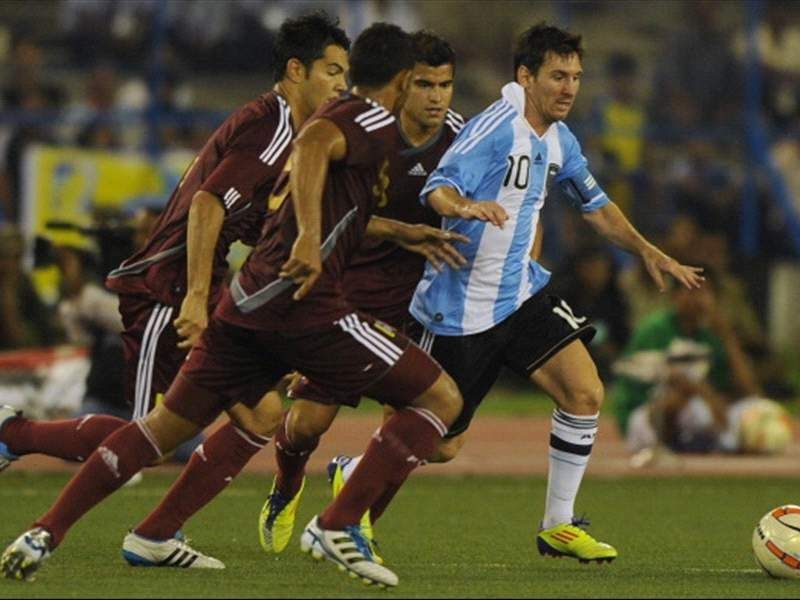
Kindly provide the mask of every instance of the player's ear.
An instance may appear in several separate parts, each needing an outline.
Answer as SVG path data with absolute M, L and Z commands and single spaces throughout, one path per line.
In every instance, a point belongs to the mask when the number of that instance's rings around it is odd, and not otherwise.
M 534 78 L 535 80 L 535 76 L 530 70 L 527 66 L 521 64 L 517 69 L 516 74 L 516 82 L 526 88 Z
M 307 70 L 304 64 L 298 58 L 291 58 L 287 61 L 285 73 L 285 77 L 293 83 L 299 84 L 300 83 L 307 78 Z

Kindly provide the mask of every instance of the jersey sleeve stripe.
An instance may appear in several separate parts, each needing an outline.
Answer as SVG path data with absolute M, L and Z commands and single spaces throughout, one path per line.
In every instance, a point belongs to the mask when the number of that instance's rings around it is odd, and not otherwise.
M 366 127 L 374 123 L 386 118 L 388 116 L 392 116 L 386 111 L 382 111 L 382 112 L 372 116 L 360 122 L 361 127 Z
M 374 131 L 394 122 L 395 121 L 395 117 L 391 115 L 384 120 L 367 126 L 363 128 L 368 132 Z
M 355 117 L 355 122 L 360 123 L 365 120 L 372 118 L 374 116 L 378 115 L 383 112 L 388 112 L 382 107 L 379 106 L 368 110 L 362 113 Z
M 269 165 L 273 165 L 283 152 L 291 141 L 292 135 L 292 131 L 290 127 L 287 127 L 278 146 L 262 161 Z
M 472 149 L 483 139 L 491 133 L 509 116 L 516 112 L 514 108 L 508 105 L 508 108 L 497 115 L 486 128 L 486 130 L 479 135 L 473 137 L 458 150 L 457 152 L 464 154 Z
M 447 110 L 447 115 L 456 121 L 461 123 L 462 125 L 466 122 L 465 121 L 464 117 L 459 113 L 450 109 Z
M 270 143 L 259 157 L 262 162 L 267 162 L 272 152 L 281 142 L 285 136 L 286 130 L 288 130 L 291 137 L 290 112 L 290 108 L 281 104 L 281 112 L 279 125 Z
M 455 149 L 464 144 L 473 136 L 481 133 L 486 125 L 498 112 L 502 111 L 507 103 L 503 102 L 498 102 L 496 103 L 474 119 L 470 124 L 471 129 L 468 134 L 464 139 L 458 141 L 453 147 Z

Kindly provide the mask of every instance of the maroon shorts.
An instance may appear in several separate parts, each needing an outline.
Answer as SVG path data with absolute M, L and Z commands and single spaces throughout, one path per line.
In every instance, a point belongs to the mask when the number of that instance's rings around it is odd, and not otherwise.
M 140 418 L 146 415 L 153 407 L 158 394 L 165 394 L 180 368 L 186 357 L 186 351 L 176 347 L 179 339 L 172 323 L 180 311 L 172 306 L 163 305 L 149 299 L 130 295 L 120 295 L 119 306 L 124 328 L 122 335 L 124 348 L 125 372 L 124 392 L 126 401 L 133 406 L 133 419 Z
M 331 404 L 344 404 L 363 395 L 397 407 L 407 406 L 432 385 L 441 374 L 441 367 L 401 333 L 363 313 L 354 312 L 338 320 L 325 329 L 295 333 L 262 331 L 247 329 L 214 318 L 189 356 L 174 384 L 167 393 L 165 403 L 171 410 L 201 426 L 213 421 L 220 412 L 239 402 L 252 408 L 286 374 L 293 370 L 302 372 L 331 392 Z
M 362 394 L 353 392 L 344 397 L 338 396 L 323 385 L 303 374 L 301 377 L 292 382 L 288 389 L 289 398 L 308 400 L 323 404 L 345 405 L 355 407 L 359 406 Z M 374 314 L 370 313 L 379 327 L 386 327 L 391 330 L 398 330 L 406 337 L 415 342 L 419 340 L 424 328 L 406 311 L 395 311 Z

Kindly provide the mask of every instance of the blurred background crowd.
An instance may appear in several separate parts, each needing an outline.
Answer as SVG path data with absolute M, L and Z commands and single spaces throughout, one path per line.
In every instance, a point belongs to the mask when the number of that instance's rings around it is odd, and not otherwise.
M 426 27 L 449 39 L 458 54 L 454 109 L 469 117 L 494 100 L 511 76 L 511 44 L 517 32 L 542 19 L 583 34 L 585 49 L 583 86 L 568 122 L 582 143 L 594 176 L 639 229 L 679 261 L 708 268 L 710 286 L 689 298 L 677 289 L 660 295 L 636 260 L 601 243 L 557 197 L 545 207 L 544 264 L 554 272 L 552 288 L 570 302 L 576 314 L 590 314 L 599 330 L 590 348 L 605 380 L 621 430 L 626 433 L 639 406 L 650 405 L 651 434 L 671 448 L 701 451 L 715 445 L 704 435 L 681 436 L 680 416 L 698 396 L 706 400 L 709 429 L 722 433 L 725 409 L 736 399 L 768 397 L 791 410 L 800 391 L 800 321 L 794 311 L 800 296 L 800 3 L 768 0 L 692 1 L 493 0 L 490 9 L 479 1 L 313 0 L 4 0 L 0 8 L 0 381 L 6 356 L 25 348 L 51 348 L 66 343 L 87 347 L 92 359 L 84 396 L 113 404 L 118 395 L 112 384 L 121 365 L 116 306 L 101 286 L 105 273 L 129 254 L 147 233 L 184 167 L 229 111 L 272 86 L 272 38 L 283 19 L 320 7 L 339 16 L 351 37 L 375 20 L 392 21 L 411 31 Z M 654 445 L 629 438 L 633 450 Z M 19 374 L 11 368 L 4 370 L 7 383 Z M 704 341 L 699 349 L 685 341 Z

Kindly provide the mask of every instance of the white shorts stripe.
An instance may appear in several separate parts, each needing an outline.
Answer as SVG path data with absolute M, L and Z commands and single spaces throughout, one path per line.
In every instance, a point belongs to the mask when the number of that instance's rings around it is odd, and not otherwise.
M 381 348 L 376 346 L 368 339 L 363 337 L 363 335 L 350 324 L 345 321 L 346 317 L 336 322 L 345 332 L 350 334 L 355 340 L 390 366 L 395 365 L 396 359 L 390 355 L 386 354 Z
M 168 306 L 158 305 L 148 323 L 149 335 L 144 341 L 140 356 L 137 375 L 135 401 L 135 406 L 133 415 L 134 419 L 143 417 L 149 412 L 152 389 L 152 379 L 153 367 L 159 339 L 164 329 L 169 323 L 174 308 Z
M 403 352 L 398 346 L 374 330 L 366 323 L 360 321 L 356 315 L 352 315 L 354 326 L 364 334 L 368 338 L 372 339 L 376 345 L 382 347 L 386 353 L 393 356 L 397 359 L 399 359 Z
M 145 380 L 145 367 L 150 346 L 150 342 L 155 324 L 158 321 L 164 307 L 161 305 L 156 305 L 151 314 L 146 325 L 140 348 L 137 364 L 137 373 L 135 381 L 134 403 L 133 418 L 137 418 L 141 410 L 140 405 L 143 401 L 143 387 Z
M 413 411 L 418 414 L 430 423 L 442 437 L 447 433 L 447 428 L 438 416 L 426 409 L 415 407 L 409 407 L 409 410 Z

